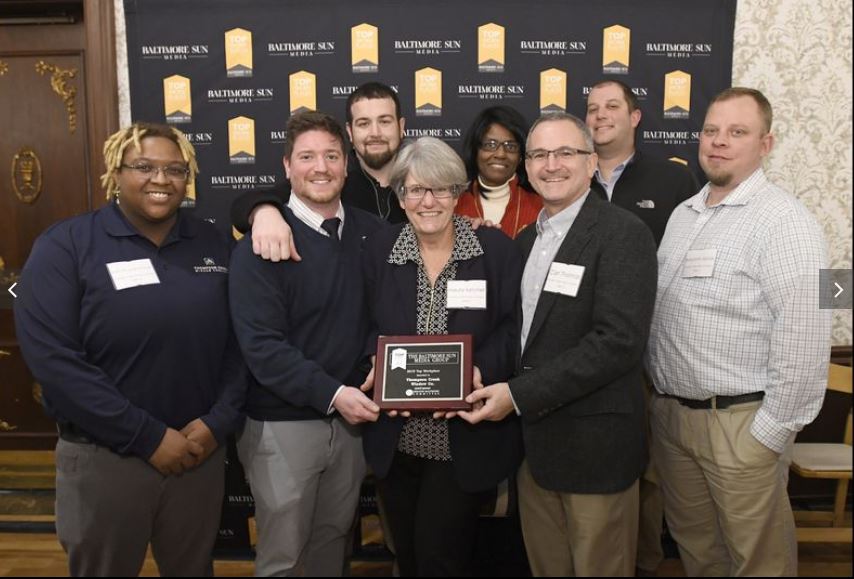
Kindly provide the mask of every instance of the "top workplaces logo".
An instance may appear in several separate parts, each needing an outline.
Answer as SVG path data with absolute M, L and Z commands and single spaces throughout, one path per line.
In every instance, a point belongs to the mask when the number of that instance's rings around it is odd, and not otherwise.
M 566 108 L 567 92 L 567 72 L 554 68 L 543 70 L 540 74 L 540 113 L 544 114 L 556 112 L 565 112 Z
M 289 75 L 290 103 L 290 113 L 294 114 L 305 111 L 316 110 L 316 75 L 303 70 Z
M 482 73 L 503 73 L 505 61 L 505 32 L 504 27 L 493 23 L 489 23 L 478 27 L 478 71 Z
M 378 28 L 368 23 L 363 23 L 351 28 L 351 61 L 353 73 L 374 73 L 378 72 L 379 57 L 378 38 Z
M 416 116 L 441 116 L 442 112 L 442 72 L 436 69 L 428 67 L 415 71 L 415 98 Z
M 603 30 L 603 56 L 602 61 L 604 74 L 617 74 L 624 75 L 629 73 L 631 29 L 618 25 L 614 25 Z
M 691 75 L 682 71 L 676 70 L 665 75 L 664 90 L 664 97 L 663 114 L 665 119 L 688 119 L 690 115 L 691 81 Z
M 236 28 L 225 32 L 225 49 L 227 77 L 252 77 L 253 69 L 252 32 L 240 28 Z
M 229 158 L 231 164 L 255 164 L 255 124 L 253 119 L 243 116 L 233 118 L 228 121 L 229 147 Z
M 166 122 L 172 124 L 192 123 L 192 104 L 190 86 L 190 79 L 179 75 L 174 75 L 163 79 L 164 107 L 164 111 Z
M 181 203 L 181 207 L 192 208 L 196 206 L 196 186 L 194 180 L 187 181 L 185 196 Z

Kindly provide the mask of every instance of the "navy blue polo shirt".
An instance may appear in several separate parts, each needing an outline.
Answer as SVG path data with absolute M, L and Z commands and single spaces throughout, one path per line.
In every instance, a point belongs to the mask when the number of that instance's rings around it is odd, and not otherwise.
M 120 454 L 132 454 L 146 459 L 156 450 L 168 426 L 179 430 L 195 418 L 202 418 L 221 444 L 242 418 L 240 410 L 246 387 L 246 373 L 230 324 L 228 297 L 229 242 L 211 225 L 180 210 L 175 224 L 160 248 L 138 233 L 114 204 L 90 213 L 66 220 L 49 228 L 36 241 L 19 281 L 20 293 L 14 305 L 17 333 L 24 358 L 42 388 L 46 411 L 60 423 L 69 423 Z M 147 259 L 160 282 L 117 289 L 115 265 L 130 261 L 145 265 Z

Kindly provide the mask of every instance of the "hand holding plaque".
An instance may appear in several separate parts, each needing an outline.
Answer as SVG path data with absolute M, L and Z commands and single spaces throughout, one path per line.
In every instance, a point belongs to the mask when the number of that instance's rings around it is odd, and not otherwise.
M 464 400 L 471 391 L 472 367 L 472 335 L 423 335 L 419 336 L 381 336 L 378 340 L 374 387 L 374 402 L 385 410 L 439 410 L 443 411 L 468 410 L 472 406 Z

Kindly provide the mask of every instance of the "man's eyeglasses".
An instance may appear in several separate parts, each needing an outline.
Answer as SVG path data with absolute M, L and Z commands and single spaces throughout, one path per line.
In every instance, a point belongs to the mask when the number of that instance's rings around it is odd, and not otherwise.
M 130 165 L 122 164 L 121 167 L 133 171 L 142 177 L 149 178 L 154 178 L 161 171 L 167 179 L 174 181 L 185 181 L 189 178 L 190 171 L 187 167 L 175 166 L 170 166 L 160 167 L 149 164 L 140 164 Z
M 549 156 L 553 154 L 558 161 L 570 161 L 578 155 L 588 155 L 592 154 L 592 151 L 588 151 L 566 146 L 568 147 L 561 147 L 553 150 L 539 149 L 531 150 L 527 152 L 526 157 L 528 160 L 536 162 L 546 162 Z
M 507 141 L 501 142 L 494 140 L 488 140 L 480 143 L 480 149 L 489 152 L 495 152 L 500 147 L 502 147 L 506 153 L 518 153 L 522 147 L 515 141 Z
M 405 199 L 418 200 L 423 198 L 429 190 L 435 199 L 446 199 L 458 195 L 461 191 L 461 185 L 454 185 L 439 187 L 426 187 L 420 185 L 404 186 L 400 188 Z

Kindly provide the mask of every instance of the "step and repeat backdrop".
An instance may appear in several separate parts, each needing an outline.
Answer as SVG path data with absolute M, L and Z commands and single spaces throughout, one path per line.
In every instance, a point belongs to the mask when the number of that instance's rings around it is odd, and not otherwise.
M 389 84 L 399 93 L 408 137 L 437 136 L 459 150 L 469 121 L 484 107 L 500 104 L 516 107 L 530 122 L 544 112 L 565 110 L 583 118 L 588 87 L 607 77 L 627 83 L 639 99 L 643 117 L 638 133 L 638 147 L 650 153 L 684 162 L 697 172 L 697 137 L 711 96 L 730 85 L 736 0 L 556 0 L 494 1 L 314 0 L 310 2 L 291 0 L 124 0 L 132 119 L 169 123 L 184 131 L 196 147 L 201 172 L 188 201 L 202 217 L 213 221 L 224 231 L 230 231 L 229 210 L 232 200 L 247 190 L 272 188 L 283 181 L 282 155 L 287 117 L 303 109 L 321 109 L 344 121 L 346 97 L 359 85 L 372 80 Z M 232 446 L 229 450 L 227 493 L 218 547 L 219 551 L 247 552 L 252 536 L 252 499 Z M 362 511 L 375 511 L 370 493 L 365 493 Z
M 709 98 L 730 85 L 736 0 L 541 0 L 511 1 L 314 0 L 310 2 L 291 0 L 125 0 L 132 119 L 171 123 L 186 133 L 197 148 L 201 173 L 190 196 L 199 213 L 227 231 L 230 202 L 244 191 L 274 187 L 284 179 L 281 161 L 286 120 L 295 110 L 318 109 L 344 119 L 346 97 L 359 85 L 370 80 L 386 83 L 399 92 L 408 137 L 437 136 L 459 150 L 468 124 L 481 109 L 499 103 L 516 107 L 530 122 L 543 112 L 564 110 L 583 117 L 588 87 L 604 78 L 616 78 L 628 84 L 638 97 L 644 116 L 638 131 L 638 146 L 649 153 L 686 162 L 699 174 L 696 158 L 698 134 Z

